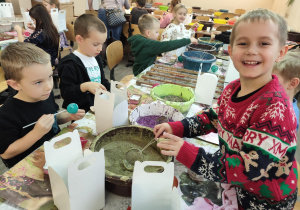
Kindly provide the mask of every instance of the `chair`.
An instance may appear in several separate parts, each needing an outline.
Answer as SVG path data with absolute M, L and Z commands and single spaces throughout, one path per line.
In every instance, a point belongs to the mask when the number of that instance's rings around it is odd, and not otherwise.
M 98 11 L 94 10 L 85 10 L 85 13 L 94 15 L 94 16 L 98 17 Z
M 154 15 L 162 15 L 167 12 L 163 10 L 154 10 Z
M 227 25 L 225 26 L 220 26 L 216 28 L 216 31 L 222 31 L 223 32 L 229 30 L 233 28 L 233 25 Z
M 55 65 L 53 67 L 52 65 L 53 74 L 53 78 L 54 88 L 57 89 L 58 89 L 59 85 L 59 82 L 58 69 L 57 70 L 59 61 L 61 58 L 61 52 L 60 41 L 61 41 L 59 37 L 58 53 L 57 56 L 57 61 Z M 55 95 L 54 97 L 60 99 L 61 97 L 60 93 L 59 95 Z
M 1 66 L 0 68 L 0 92 L 1 92 L 7 89 L 8 87 L 5 77 L 5 74 L 3 69 L 2 68 Z
M 125 76 L 119 81 L 125 85 L 127 84 L 125 83 L 127 83 L 135 76 L 132 74 Z
M 223 19 L 228 18 L 229 19 L 235 17 L 235 14 L 231 13 L 222 13 L 219 17 L 219 19 Z
M 123 25 L 123 33 L 126 38 L 128 38 L 132 36 L 132 35 L 141 34 L 139 28 L 138 29 L 138 25 L 134 24 L 131 24 L 130 22 L 131 21 L 127 22 Z M 131 52 L 131 50 L 128 55 L 129 57 L 128 62 L 131 62 L 127 64 L 126 63 L 126 67 L 132 66 L 134 62 L 134 57 Z
M 160 41 L 161 39 L 161 35 L 165 29 L 164 28 L 160 28 L 159 31 L 159 35 L 157 40 Z
M 106 50 L 107 62 L 108 67 L 110 71 L 110 79 L 115 81 L 114 72 L 115 67 L 122 61 L 123 57 L 123 46 L 121 41 L 114 41 L 108 46 Z
M 76 42 L 74 31 L 74 25 L 72 23 L 68 23 L 66 24 L 67 26 L 68 31 L 65 31 L 65 34 L 67 38 L 70 42 L 70 45 L 73 49 L 74 43 L 75 42 Z
M 196 20 L 198 20 L 209 21 L 210 19 L 210 17 L 208 16 L 196 16 Z
M 241 15 L 247 12 L 245 11 L 247 10 L 241 9 L 236 9 L 234 13 L 237 14 Z

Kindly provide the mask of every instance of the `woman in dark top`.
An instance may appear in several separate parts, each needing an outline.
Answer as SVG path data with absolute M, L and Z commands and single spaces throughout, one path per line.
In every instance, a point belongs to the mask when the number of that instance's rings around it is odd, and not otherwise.
M 55 59 L 57 58 L 59 41 L 59 35 L 57 30 L 53 23 L 50 15 L 47 11 L 47 10 L 43 5 L 39 4 L 38 4 L 34 6 L 29 10 L 29 14 L 34 23 L 35 27 L 36 26 L 34 31 L 29 37 L 25 39 L 22 34 L 22 28 L 16 24 L 15 29 L 18 34 L 18 38 L 19 42 L 29 42 L 36 45 L 38 47 L 39 47 L 48 53 L 51 57 L 51 63 L 53 67 L 55 64 Z

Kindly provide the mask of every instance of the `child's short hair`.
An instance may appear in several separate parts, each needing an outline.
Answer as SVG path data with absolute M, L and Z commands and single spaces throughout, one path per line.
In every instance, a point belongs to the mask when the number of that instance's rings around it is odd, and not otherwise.
M 137 4 L 141 7 L 144 7 L 146 2 L 146 0 L 137 0 Z
M 282 60 L 274 65 L 273 70 L 273 71 L 277 71 L 279 74 L 284 80 L 285 81 L 290 81 L 294 78 L 299 78 L 300 80 L 300 51 L 296 50 L 297 51 L 289 51 Z M 300 85 L 298 85 L 295 89 L 295 93 L 299 92 L 300 90 Z
M 186 9 L 187 12 L 187 9 L 185 5 L 180 3 L 178 3 L 172 10 L 173 13 L 176 13 L 178 10 L 183 8 Z
M 59 0 L 42 0 L 45 2 L 51 5 L 53 5 L 54 3 L 55 7 L 55 8 L 60 9 L 60 5 Z
M 75 36 L 78 35 L 79 35 L 84 38 L 88 38 L 89 37 L 89 33 L 92 29 L 96 30 L 101 33 L 107 33 L 107 30 L 105 24 L 97 17 L 91 14 L 81 14 L 75 21 L 74 26 L 74 30 Z
M 141 33 L 144 34 L 146 30 L 150 30 L 153 29 L 155 23 L 159 24 L 159 20 L 155 17 L 151 15 L 147 14 L 143 14 L 139 19 L 138 23 L 138 27 Z
M 23 68 L 27 67 L 33 64 L 46 64 L 50 63 L 50 55 L 40 48 L 30 43 L 19 42 L 17 43 L 11 44 L 4 49 L 1 53 L 1 65 L 4 71 L 6 80 L 11 79 L 16 81 L 20 81 L 22 78 L 22 72 Z
M 239 23 L 244 22 L 253 22 L 261 20 L 265 21 L 270 20 L 278 26 L 278 35 L 279 41 L 281 46 L 284 46 L 286 42 L 287 38 L 287 24 L 283 17 L 273 12 L 266 9 L 256 9 L 258 10 L 253 10 L 248 12 L 244 14 L 239 18 L 238 18 L 233 27 L 232 32 L 230 38 L 230 44 L 232 47 L 235 37 L 235 30 Z

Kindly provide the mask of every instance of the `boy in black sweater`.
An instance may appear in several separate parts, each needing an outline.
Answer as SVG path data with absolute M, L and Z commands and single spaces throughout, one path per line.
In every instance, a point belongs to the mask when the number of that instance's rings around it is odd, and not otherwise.
M 60 80 L 60 88 L 62 97 L 64 100 L 62 107 L 66 108 L 69 103 L 77 103 L 79 107 L 88 112 L 90 108 L 94 103 L 94 95 L 97 89 L 110 90 L 110 84 L 105 77 L 101 59 L 99 54 L 102 50 L 102 46 L 107 37 L 106 27 L 102 21 L 96 17 L 90 14 L 83 14 L 76 19 L 74 26 L 75 37 L 78 44 L 78 48 L 75 52 L 70 54 L 63 58 L 59 64 L 58 69 Z
M 138 5 L 132 9 L 131 14 L 131 23 L 134 24 L 138 24 L 138 21 L 140 17 L 144 14 L 148 14 L 148 11 L 147 10 L 143 8 L 145 6 L 146 0 L 137 0 L 136 4 Z
M 149 66 L 155 62 L 157 55 L 166 52 L 185 46 L 191 43 L 198 43 L 197 39 L 192 37 L 189 39 L 184 38 L 179 40 L 166 41 L 164 42 L 156 41 L 159 35 L 160 23 L 156 17 L 146 14 L 141 16 L 139 20 L 138 25 L 141 35 L 134 35 L 127 40 L 131 43 L 131 50 L 135 57 L 135 61 L 133 67 L 133 74 L 136 76 Z
M 1 52 L 1 63 L 9 86 L 19 92 L 13 97 L 8 98 L 0 109 L 0 155 L 5 165 L 10 168 L 23 159 L 32 152 L 56 135 L 60 130 L 57 124 L 62 124 L 72 120 L 82 119 L 85 114 L 84 110 L 80 110 L 75 114 L 59 114 L 54 116 L 58 109 L 58 105 L 54 102 L 54 96 L 52 91 L 53 85 L 53 74 L 50 59 L 50 55 L 40 48 L 32 44 L 22 42 L 9 45 Z M 34 122 L 37 124 L 26 126 Z

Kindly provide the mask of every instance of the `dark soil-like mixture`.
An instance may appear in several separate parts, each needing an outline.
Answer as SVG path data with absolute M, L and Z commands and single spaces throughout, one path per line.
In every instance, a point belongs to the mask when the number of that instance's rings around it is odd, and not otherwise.
M 126 152 L 132 148 L 136 148 L 141 149 L 147 144 L 147 142 L 143 142 L 135 141 L 129 139 L 126 141 L 114 141 L 107 144 L 103 146 L 105 152 L 105 158 L 106 170 L 107 170 L 118 175 L 128 176 L 132 176 L 133 172 L 127 170 L 124 165 L 123 162 Z M 144 161 L 164 161 L 164 160 L 159 152 L 154 149 L 154 148 L 150 146 L 143 151 L 144 157 Z M 153 171 L 151 172 L 157 171 L 157 167 L 156 170 L 153 166 Z
M 185 102 L 187 101 L 182 98 L 178 96 L 172 95 L 168 95 L 164 96 L 161 96 L 159 97 L 167 101 L 176 102 Z

